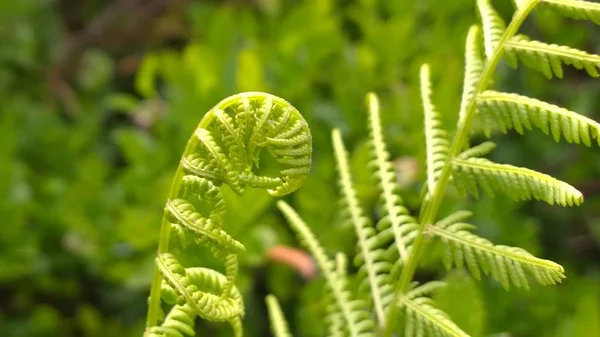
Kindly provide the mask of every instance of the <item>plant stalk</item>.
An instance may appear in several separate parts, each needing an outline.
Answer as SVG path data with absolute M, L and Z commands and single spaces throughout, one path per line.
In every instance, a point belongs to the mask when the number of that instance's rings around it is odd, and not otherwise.
M 391 337 L 394 325 L 394 319 L 398 312 L 399 308 L 396 304 L 402 294 L 406 292 L 415 272 L 421 254 L 424 247 L 424 232 L 427 226 L 435 221 L 438 212 L 451 176 L 452 168 L 452 159 L 458 155 L 468 138 L 471 124 L 475 116 L 476 108 L 475 97 L 486 89 L 504 53 L 504 44 L 515 35 L 524 21 L 540 0 L 529 0 L 516 11 L 511 22 L 503 34 L 491 58 L 487 61 L 483 70 L 474 95 L 468 106 L 467 113 L 462 123 L 459 125 L 450 147 L 448 158 L 444 166 L 431 196 L 431 200 L 425 208 L 416 237 L 411 249 L 408 260 L 403 268 L 399 281 L 396 285 L 393 299 L 387 313 L 387 324 L 383 333 L 383 337 Z

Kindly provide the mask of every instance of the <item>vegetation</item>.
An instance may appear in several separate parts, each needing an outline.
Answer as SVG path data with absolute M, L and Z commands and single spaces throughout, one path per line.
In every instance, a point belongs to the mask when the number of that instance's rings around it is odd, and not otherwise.
M 446 335 L 599 336 L 597 188 L 597 94 L 597 4 L 580 1 L 459 1 L 455 2 L 365 1 L 116 1 L 108 3 L 92 0 L 69 6 L 59 1 L 24 1 L 1 5 L 2 25 L 0 143 L 0 214 L 7 225 L 0 227 L 0 331 L 7 336 L 141 336 L 149 317 L 149 333 L 231 337 L 233 331 L 251 336 L 283 336 L 313 336 L 354 334 L 439 332 Z M 266 151 L 257 156 L 261 166 L 246 171 L 256 160 L 228 155 L 253 153 L 234 149 L 235 137 L 216 116 L 233 118 L 236 107 L 204 115 L 207 132 L 193 132 L 200 118 L 224 97 L 247 91 L 270 92 L 292 103 L 310 126 L 312 137 L 312 168 L 301 187 L 281 200 L 268 192 L 288 179 L 278 173 L 286 166 Z M 225 163 L 204 162 L 191 151 L 174 171 L 190 133 L 226 151 Z M 234 309 L 218 319 L 232 324 L 210 323 L 210 313 L 189 304 L 185 293 Z M 232 238 L 230 248 L 210 249 L 211 237 Z M 153 279 L 155 294 L 165 274 L 170 276 L 160 295 L 147 300 Z M 163 216 L 160 263 L 155 274 L 156 246 Z M 172 212 L 165 208 L 165 199 L 179 199 Z M 209 148 L 199 143 L 193 146 L 210 159 Z M 568 142 L 551 143 L 543 133 Z M 534 283 L 551 284 L 562 279 L 560 286 L 544 287 Z M 178 206 L 200 214 L 174 212 Z M 161 299 L 166 321 L 156 308 Z M 236 133 L 245 146 L 254 142 Z M 296 246 L 312 251 L 313 259 Z M 506 66 L 523 66 L 517 73 Z M 468 28 L 480 18 L 481 27 Z M 197 200 L 198 193 L 212 198 Z

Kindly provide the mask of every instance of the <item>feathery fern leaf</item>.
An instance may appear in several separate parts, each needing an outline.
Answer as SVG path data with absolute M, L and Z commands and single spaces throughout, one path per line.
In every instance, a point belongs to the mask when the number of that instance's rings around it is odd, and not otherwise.
M 461 124 L 467 113 L 468 106 L 474 98 L 476 90 L 484 65 L 484 61 L 482 57 L 482 53 L 479 41 L 481 33 L 479 26 L 473 24 L 470 28 L 467 36 L 465 50 L 465 69 L 463 83 L 463 88 L 460 108 L 459 113 L 459 125 Z
M 345 323 L 345 327 L 351 337 L 374 337 L 375 322 L 371 319 L 371 314 L 364 309 L 367 307 L 365 302 L 361 300 L 353 298 L 352 294 L 348 289 L 347 280 L 337 272 L 335 262 L 330 260 L 314 235 L 308 227 L 295 211 L 288 204 L 283 201 L 278 201 L 277 206 L 284 215 L 292 228 L 299 237 L 300 240 L 307 248 L 315 258 L 320 269 L 324 276 L 329 289 L 335 299 L 336 310 L 342 314 Z
M 540 129 L 546 134 L 551 134 L 556 141 L 560 141 L 561 135 L 570 143 L 582 143 L 591 147 L 591 139 L 595 137 L 600 146 L 600 140 L 598 136 L 600 132 L 600 124 L 589 118 L 563 108 L 535 99 L 515 94 L 486 91 L 477 96 L 478 112 L 485 121 L 487 134 L 491 134 L 491 126 L 497 126 L 503 133 L 508 129 L 513 129 L 522 134 L 525 128 L 532 129 L 532 125 Z
M 542 0 L 541 4 L 548 6 L 565 16 L 570 18 L 584 20 L 590 20 L 596 24 L 600 24 L 600 4 L 581 0 Z
M 481 18 L 483 29 L 485 53 L 488 59 L 492 56 L 506 28 L 504 21 L 492 6 L 489 0 L 477 0 L 477 7 Z
M 521 248 L 498 245 L 494 245 L 489 241 L 476 235 L 471 232 L 475 227 L 469 224 L 460 222 L 471 216 L 470 212 L 459 211 L 435 224 L 428 227 L 428 233 L 440 239 L 444 243 L 445 251 L 443 258 L 444 265 L 449 270 L 454 265 L 458 268 L 462 268 L 465 264 L 475 278 L 479 280 L 481 276 L 481 269 L 486 274 L 491 274 L 493 278 L 500 282 L 507 290 L 512 282 L 516 287 L 529 288 L 525 271 L 529 272 L 542 285 L 552 285 L 560 282 L 564 277 L 564 271 L 561 266 L 551 261 L 537 258 Z
M 342 193 L 342 206 L 347 218 L 349 222 L 353 224 L 358 240 L 358 254 L 359 258 L 356 259 L 359 269 L 359 273 L 364 275 L 364 281 L 370 291 L 373 304 L 377 319 L 380 325 L 385 326 L 385 320 L 384 312 L 391 299 L 391 295 L 393 290 L 387 273 L 392 269 L 392 264 L 385 259 L 385 250 L 379 247 L 380 243 L 377 239 L 375 229 L 366 217 L 360 205 L 353 185 L 346 151 L 339 129 L 334 129 L 332 133 L 333 146 L 339 174 L 339 183 Z
M 391 250 L 396 250 L 395 254 L 389 254 L 391 258 L 397 261 L 391 274 L 398 271 L 401 264 L 407 260 L 414 234 L 418 226 L 417 222 L 410 214 L 408 209 L 404 206 L 399 191 L 398 180 L 395 169 L 390 160 L 390 156 L 383 135 L 381 124 L 379 102 L 376 94 L 370 93 L 366 95 L 369 114 L 369 152 L 371 159 L 368 165 L 372 172 L 372 176 L 377 184 L 380 195 L 379 202 L 381 214 L 376 226 L 377 230 L 377 240 L 380 245 L 389 245 Z M 396 253 L 399 258 L 395 259 Z
M 325 321 L 327 325 L 328 337 L 344 337 L 345 335 L 344 319 L 341 313 L 337 308 L 336 299 L 329 295 L 327 299 L 328 303 L 327 308 L 327 315 Z M 342 253 L 337 253 L 335 259 L 336 272 L 339 278 L 344 279 L 347 277 L 347 260 L 346 256 Z
M 585 69 L 590 76 L 595 77 L 599 76 L 598 69 L 600 66 L 600 55 L 590 54 L 584 51 L 560 45 L 543 43 L 538 41 L 532 41 L 526 36 L 520 35 L 514 37 L 505 43 L 505 48 L 507 60 L 513 67 L 517 67 L 517 58 L 521 60 L 526 66 L 542 72 L 550 80 L 554 74 L 559 78 L 563 78 L 563 71 L 562 64 L 571 65 L 578 69 Z
M 439 114 L 431 100 L 431 86 L 429 66 L 425 63 L 421 68 L 420 75 L 421 95 L 424 112 L 427 171 L 427 187 L 430 194 L 435 190 L 435 185 L 438 179 L 442 169 L 446 162 L 448 157 L 449 147 L 448 135 L 442 127 Z
M 444 285 L 443 282 L 433 281 L 411 290 L 399 298 L 398 305 L 404 310 L 406 319 L 404 337 L 420 336 L 443 337 L 470 337 L 451 320 L 446 313 L 441 310 L 434 307 L 433 302 L 430 298 L 424 296 Z
M 505 164 L 498 164 L 483 158 L 462 159 L 456 158 L 453 161 L 453 175 L 455 184 L 460 190 L 468 192 L 477 198 L 479 189 L 483 190 L 488 195 L 493 196 L 495 191 L 499 191 L 517 200 L 528 200 L 532 198 L 545 201 L 550 204 L 558 204 L 564 206 L 579 205 L 583 200 L 583 195 L 571 185 L 544 174 L 528 169 Z
M 267 295 L 266 299 L 271 325 L 271 331 L 275 337 L 292 337 L 292 335 L 290 334 L 287 322 L 276 297 L 272 295 Z

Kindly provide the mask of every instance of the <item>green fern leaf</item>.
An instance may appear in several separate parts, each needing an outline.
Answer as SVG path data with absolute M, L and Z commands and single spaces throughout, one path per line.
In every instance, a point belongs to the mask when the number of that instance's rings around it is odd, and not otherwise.
M 596 24 L 600 24 L 600 4 L 596 3 L 578 0 L 542 0 L 540 3 L 553 9 L 565 16 L 570 18 L 584 20 L 588 20 L 593 22 Z
M 483 29 L 485 52 L 488 59 L 491 58 L 506 28 L 504 21 L 491 5 L 490 0 L 477 0 L 477 7 L 481 18 Z
M 425 63 L 421 68 L 420 77 L 421 91 L 421 95 L 424 112 L 425 130 L 427 173 L 427 183 L 429 194 L 435 190 L 435 185 L 438 179 L 442 169 L 446 162 L 448 157 L 449 147 L 448 135 L 442 127 L 439 114 L 431 100 L 431 87 L 429 66 Z
M 271 331 L 275 337 L 290 337 L 292 336 L 289 330 L 287 322 L 276 297 L 272 295 L 267 295 L 266 299 L 271 325 Z
M 564 271 L 561 266 L 551 261 L 537 258 L 521 248 L 494 245 L 489 241 L 470 232 L 476 227 L 469 224 L 460 222 L 471 216 L 470 212 L 460 211 L 428 227 L 428 233 L 440 239 L 444 243 L 445 251 L 443 258 L 444 264 L 448 270 L 454 265 L 458 268 L 462 268 L 465 264 L 475 278 L 479 280 L 481 276 L 481 269 L 486 274 L 491 274 L 493 278 L 500 282 L 504 288 L 508 289 L 511 281 L 516 287 L 529 288 L 525 271 L 529 272 L 542 285 L 552 285 L 560 282 L 564 277 Z
M 459 114 L 459 126 L 467 114 L 468 106 L 474 98 L 484 65 L 484 61 L 482 57 L 482 53 L 479 41 L 481 33 L 479 26 L 473 24 L 470 28 L 467 36 L 465 50 L 465 70 L 464 75 L 462 96 Z
M 406 318 L 404 337 L 420 336 L 443 337 L 470 337 L 449 318 L 447 314 L 433 306 L 433 301 L 425 295 L 444 285 L 443 282 L 433 281 L 411 290 L 399 298 L 398 305 L 404 310 Z
M 499 191 L 517 200 L 528 200 L 532 198 L 545 201 L 550 204 L 558 204 L 564 206 L 578 205 L 583 202 L 583 195 L 577 189 L 566 183 L 544 174 L 529 169 L 503 164 L 498 164 L 483 158 L 462 159 L 457 158 L 453 159 L 453 176 L 455 184 L 458 188 L 477 197 L 479 188 L 492 197 L 495 191 Z
M 507 129 L 513 129 L 522 134 L 525 128 L 530 129 L 534 126 L 540 129 L 546 134 L 552 134 L 555 140 L 559 141 L 562 135 L 568 143 L 582 143 L 591 147 L 591 139 L 595 138 L 600 143 L 598 136 L 600 132 L 600 124 L 584 116 L 560 107 L 535 99 L 515 94 L 486 91 L 477 96 L 478 112 L 486 122 L 486 134 L 491 134 L 491 126 L 495 126 L 505 133 Z
M 367 102 L 369 113 L 369 145 L 371 160 L 369 163 L 374 179 L 377 184 L 380 195 L 381 217 L 377 225 L 378 235 L 382 242 L 386 242 L 393 241 L 393 245 L 397 248 L 399 258 L 399 264 L 405 262 L 408 258 L 410 241 L 406 236 L 418 226 L 415 219 L 411 217 L 408 210 L 404 205 L 399 193 L 398 180 L 395 169 L 390 161 L 390 156 L 383 135 L 381 124 L 379 102 L 375 94 L 371 93 L 367 95 Z
M 595 77 L 599 76 L 598 69 L 600 66 L 600 55 L 590 54 L 586 52 L 565 46 L 553 44 L 548 44 L 537 41 L 532 41 L 522 34 L 514 37 L 505 43 L 505 48 L 507 59 L 512 66 L 516 68 L 517 58 L 521 60 L 526 66 L 542 72 L 550 80 L 554 74 L 559 78 L 563 78 L 563 73 L 562 64 L 571 65 L 578 69 L 585 69 L 590 76 Z
M 277 206 L 286 218 L 289 224 L 299 237 L 301 241 L 307 248 L 315 258 L 316 262 L 324 276 L 328 287 L 335 299 L 336 311 L 342 314 L 345 324 L 345 328 L 351 337 L 374 337 L 375 324 L 369 312 L 364 309 L 368 306 L 363 301 L 353 298 L 352 294 L 348 289 L 348 283 L 345 277 L 341 277 L 336 268 L 335 262 L 330 260 L 314 235 L 305 223 L 289 205 L 283 201 L 278 201 Z
M 340 131 L 335 128 L 332 133 L 333 146 L 339 174 L 339 183 L 342 193 L 342 206 L 349 222 L 353 224 L 358 240 L 357 246 L 359 258 L 356 259 L 359 269 L 359 273 L 364 275 L 366 283 L 370 292 L 378 322 L 381 326 L 385 326 L 385 311 L 389 301 L 385 302 L 385 298 L 391 299 L 391 295 L 393 291 L 387 272 L 392 269 L 392 265 L 386 259 L 385 250 L 379 247 L 380 243 L 376 237 L 376 232 L 370 221 L 364 216 L 364 212 L 360 206 L 356 192 L 353 186 L 347 155 Z

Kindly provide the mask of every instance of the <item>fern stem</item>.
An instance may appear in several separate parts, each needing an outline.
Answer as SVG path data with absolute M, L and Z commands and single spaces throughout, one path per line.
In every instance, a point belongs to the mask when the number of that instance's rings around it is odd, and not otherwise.
M 408 261 L 402 270 L 399 282 L 396 285 L 393 299 L 387 314 L 387 323 L 383 337 L 392 337 L 394 319 L 400 309 L 397 303 L 402 295 L 407 289 L 413 277 L 421 254 L 424 247 L 424 232 L 428 225 L 434 222 L 442 202 L 452 171 L 452 159 L 458 155 L 466 142 L 477 107 L 474 97 L 469 104 L 465 117 L 458 126 L 457 132 L 451 144 L 449 155 L 444 165 L 430 200 L 425 208 L 416 237 L 411 250 Z M 487 87 L 504 53 L 504 44 L 515 35 L 524 21 L 540 0 L 529 0 L 516 11 L 510 24 L 504 32 L 493 53 L 485 65 L 476 89 L 474 96 L 484 91 Z

